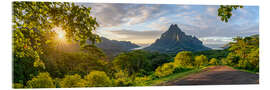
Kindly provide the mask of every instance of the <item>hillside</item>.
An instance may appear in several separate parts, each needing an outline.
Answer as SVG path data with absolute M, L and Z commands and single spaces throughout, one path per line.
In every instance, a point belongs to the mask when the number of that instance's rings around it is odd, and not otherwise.
M 140 47 L 141 46 L 139 46 L 128 41 L 124 41 L 110 40 L 104 37 L 101 37 L 101 42 L 97 44 L 97 47 L 102 49 L 106 54 L 107 55 L 110 57 L 116 56 L 117 55 L 122 52 L 130 51 L 132 49 Z
M 210 50 L 210 48 L 204 46 L 200 40 L 197 37 L 193 36 L 187 35 L 182 31 L 181 30 L 176 24 L 172 24 L 166 32 L 162 34 L 160 38 L 158 39 L 152 44 L 150 46 L 145 48 L 145 50 L 154 51 L 156 51 L 166 53 L 176 53 L 180 51 L 199 51 Z

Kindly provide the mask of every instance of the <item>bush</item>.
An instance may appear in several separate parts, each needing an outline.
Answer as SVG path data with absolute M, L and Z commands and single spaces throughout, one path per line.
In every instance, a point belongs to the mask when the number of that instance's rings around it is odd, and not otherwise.
M 36 77 L 32 78 L 33 79 L 27 82 L 27 87 L 32 88 L 55 88 L 55 86 L 52 79 L 49 74 L 48 72 L 42 72 L 44 73 L 39 73 Z
M 158 67 L 155 71 L 155 75 L 159 77 L 161 77 L 169 75 L 173 73 L 174 69 L 174 63 L 167 63 L 163 64 L 163 65 Z
M 259 70 L 259 48 L 257 48 L 257 49 L 253 51 L 249 54 L 249 58 L 248 59 L 252 70 L 256 71 L 257 73 Z
M 73 75 L 65 75 L 65 76 L 60 82 L 60 87 L 64 88 L 79 87 L 84 87 L 85 86 L 85 82 L 82 78 L 81 80 L 81 76 L 77 74 Z
M 188 71 L 194 68 L 188 67 L 175 67 L 174 71 L 172 72 L 174 73 L 178 73 Z
M 147 52 L 140 50 L 135 50 L 130 52 L 124 53 L 122 53 L 115 57 L 113 61 L 114 68 L 118 71 L 123 70 L 127 71 L 128 75 L 130 76 L 137 73 L 141 73 L 140 71 L 144 70 L 145 71 L 151 71 L 152 67 L 150 64 L 151 64 L 150 60 L 148 59 L 146 55 L 147 55 Z
M 192 58 L 192 53 L 189 51 L 181 51 L 183 52 L 179 52 L 174 59 L 174 66 L 177 67 L 179 66 L 184 67 L 192 66 L 193 61 Z
M 101 71 L 91 71 L 93 72 L 89 72 L 91 73 L 87 75 L 83 78 L 86 80 L 86 85 L 89 87 L 96 87 L 111 86 L 112 84 L 112 83 L 110 79 L 106 74 L 105 72 Z
M 23 84 L 19 83 L 14 83 L 13 86 L 13 88 L 24 88 Z
M 218 63 L 216 58 L 212 58 L 212 60 L 211 58 L 209 64 L 213 65 L 217 65 Z
M 115 78 L 115 82 L 114 80 L 115 84 L 114 82 L 115 86 L 128 86 L 132 85 L 132 82 L 133 84 L 131 77 L 130 79 L 127 73 L 128 72 L 125 72 L 121 70 L 120 71 L 114 74 L 116 79 Z
M 206 56 L 202 55 L 198 56 L 195 57 L 195 62 L 194 62 L 197 67 L 204 66 L 208 64 L 208 60 Z
M 146 85 L 146 81 L 151 79 L 150 78 L 150 77 L 145 76 L 143 77 L 135 77 L 133 84 L 133 86 L 145 86 Z
M 226 59 L 224 58 L 221 59 L 221 64 L 223 65 L 227 65 L 228 63 Z

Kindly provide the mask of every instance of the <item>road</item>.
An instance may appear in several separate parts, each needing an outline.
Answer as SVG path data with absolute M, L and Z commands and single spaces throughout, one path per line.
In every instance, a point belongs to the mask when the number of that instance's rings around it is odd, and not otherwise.
M 189 75 L 185 77 L 176 79 L 175 80 L 160 84 L 160 85 L 164 86 L 185 85 L 223 85 L 240 84 L 259 84 L 259 75 L 234 69 L 230 67 L 226 66 L 211 66 L 198 73 Z

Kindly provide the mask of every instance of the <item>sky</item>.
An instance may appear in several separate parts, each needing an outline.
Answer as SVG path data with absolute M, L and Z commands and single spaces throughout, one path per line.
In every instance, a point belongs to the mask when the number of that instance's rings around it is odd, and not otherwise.
M 255 34 L 259 34 L 259 6 L 244 6 L 244 8 L 234 10 L 231 18 L 228 23 L 222 22 L 218 16 L 217 11 L 220 5 L 195 5 L 155 4 L 123 4 L 101 3 L 96 4 L 94 3 L 78 3 L 85 6 L 91 7 L 91 15 L 97 19 L 97 22 L 101 25 L 97 29 L 96 33 L 101 36 L 112 40 L 129 41 L 136 44 L 141 45 L 148 45 L 152 44 L 155 40 L 159 38 L 161 34 L 165 32 L 169 28 L 170 24 L 177 24 L 180 29 L 188 35 L 192 35 L 197 37 L 206 45 L 223 45 L 229 42 L 231 42 L 233 37 L 240 36 L 249 36 Z

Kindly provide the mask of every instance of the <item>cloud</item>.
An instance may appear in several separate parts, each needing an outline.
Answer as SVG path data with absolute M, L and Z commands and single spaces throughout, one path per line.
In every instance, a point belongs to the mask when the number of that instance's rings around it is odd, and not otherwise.
M 159 16 L 163 14 L 164 12 L 159 11 L 160 9 L 160 5 L 156 5 L 138 4 L 116 4 L 110 3 L 112 4 L 104 3 L 97 4 L 89 3 L 78 3 L 81 5 L 87 6 L 92 8 L 92 15 L 97 18 L 97 20 L 100 24 L 101 26 L 106 27 L 121 25 L 125 24 L 130 25 L 132 25 L 145 22 L 145 21 Z
M 229 38 L 239 36 L 246 36 L 260 33 L 259 32 L 259 24 L 258 22 L 259 10 L 257 6 L 244 6 L 244 8 L 235 10 L 233 11 L 233 15 L 228 23 L 223 23 L 217 15 L 218 5 L 184 5 L 162 4 L 126 4 L 100 3 L 96 4 L 88 3 L 81 3 L 79 4 L 88 6 L 92 8 L 91 12 L 94 17 L 96 17 L 98 22 L 101 26 L 99 32 L 98 30 L 99 35 L 107 37 L 111 39 L 122 40 L 127 40 L 138 43 L 151 43 L 158 38 L 161 33 L 166 31 L 169 28 L 170 24 L 178 24 L 181 30 L 185 32 L 189 35 L 193 35 L 199 38 L 203 38 L 204 42 L 216 42 L 218 43 L 225 42 L 223 37 Z M 214 39 L 208 37 L 216 37 Z
M 213 16 L 217 16 L 218 12 L 217 13 L 218 7 L 214 6 L 210 6 L 206 8 L 208 9 L 206 10 L 208 15 Z
M 203 38 L 198 38 L 202 41 L 203 41 L 204 44 L 226 44 L 233 41 L 232 38 L 234 37 L 201 37 Z
M 146 30 L 142 31 L 128 30 L 116 30 L 112 31 L 108 31 L 112 34 L 110 35 L 117 36 L 123 36 L 121 37 L 114 37 L 118 39 L 116 40 L 128 41 L 132 41 L 133 43 L 142 44 L 148 44 L 153 43 L 156 39 L 160 37 L 160 36 L 163 32 L 162 31 L 154 30 Z

